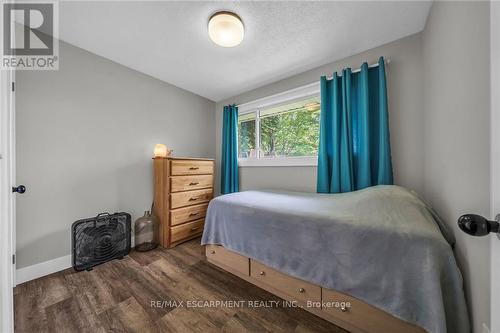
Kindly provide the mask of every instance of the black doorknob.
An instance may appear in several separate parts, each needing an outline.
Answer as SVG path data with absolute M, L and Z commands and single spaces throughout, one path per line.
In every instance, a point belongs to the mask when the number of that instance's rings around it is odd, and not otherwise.
M 20 185 L 16 187 L 12 187 L 12 192 L 18 192 L 16 193 L 22 194 L 26 192 L 26 187 L 24 185 Z
M 467 214 L 461 216 L 458 220 L 458 225 L 461 230 L 468 234 L 475 236 L 484 236 L 489 234 L 490 232 L 497 233 L 499 232 L 499 223 L 496 221 L 489 221 L 485 218 L 479 215 L 473 214 Z

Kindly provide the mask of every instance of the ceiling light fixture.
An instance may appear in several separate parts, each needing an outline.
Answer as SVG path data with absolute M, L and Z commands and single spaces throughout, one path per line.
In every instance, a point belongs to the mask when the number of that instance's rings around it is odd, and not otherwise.
M 239 45 L 243 39 L 244 35 L 244 28 L 243 23 L 240 17 L 234 13 L 226 11 L 218 11 L 209 18 L 208 27 L 208 33 L 211 40 L 216 44 L 223 47 L 233 47 Z

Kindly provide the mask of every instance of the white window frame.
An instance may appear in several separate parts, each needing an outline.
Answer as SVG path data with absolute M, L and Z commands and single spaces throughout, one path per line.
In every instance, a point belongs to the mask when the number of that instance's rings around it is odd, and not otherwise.
M 293 101 L 307 98 L 320 94 L 320 86 L 318 81 L 310 84 L 256 100 L 248 103 L 238 105 L 238 114 L 241 115 L 251 113 L 255 113 L 256 128 L 255 133 L 256 147 L 260 147 L 260 111 L 265 109 L 293 102 Z M 239 167 L 265 167 L 288 166 L 317 166 L 317 156 L 285 157 L 271 158 L 273 157 L 262 157 L 258 156 L 255 158 L 238 158 L 238 163 Z

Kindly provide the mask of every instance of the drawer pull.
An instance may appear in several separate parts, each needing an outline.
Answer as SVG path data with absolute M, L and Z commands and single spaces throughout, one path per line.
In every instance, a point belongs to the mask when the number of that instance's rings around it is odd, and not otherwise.
M 198 167 L 190 167 L 189 170 L 197 170 L 200 168 Z
M 342 304 L 340 309 L 341 309 L 342 312 L 347 312 L 348 310 L 346 306 Z
M 195 213 L 190 213 L 189 216 L 190 217 L 199 215 L 199 213 L 197 212 Z
M 264 271 L 260 271 L 259 275 L 260 274 L 262 276 L 266 275 L 265 274 L 265 272 Z
M 188 199 L 190 200 L 188 201 L 194 201 L 198 200 L 198 198 L 192 197 Z
M 215 254 L 217 252 L 215 250 L 211 250 L 211 254 Z
M 188 184 L 191 186 L 197 185 L 200 183 L 198 182 L 192 182 Z
M 199 226 L 195 226 L 197 227 L 193 227 L 189 230 L 194 231 L 196 230 L 199 229 Z
M 305 291 L 305 289 L 304 288 L 300 288 L 297 290 L 301 293 L 304 293 Z

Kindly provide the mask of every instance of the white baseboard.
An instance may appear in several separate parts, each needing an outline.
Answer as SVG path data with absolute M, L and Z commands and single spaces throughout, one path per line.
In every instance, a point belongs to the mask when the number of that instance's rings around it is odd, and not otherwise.
M 57 258 L 44 262 L 30 266 L 24 267 L 16 270 L 16 284 L 20 284 L 28 281 L 48 275 L 68 268 L 72 267 L 71 255 L 61 257 Z
M 37 264 L 21 268 L 16 270 L 16 285 L 32 280 L 66 269 L 72 267 L 72 260 L 71 255 L 61 257 L 57 258 Z M 131 238 L 131 249 L 133 249 L 135 241 L 133 235 Z

